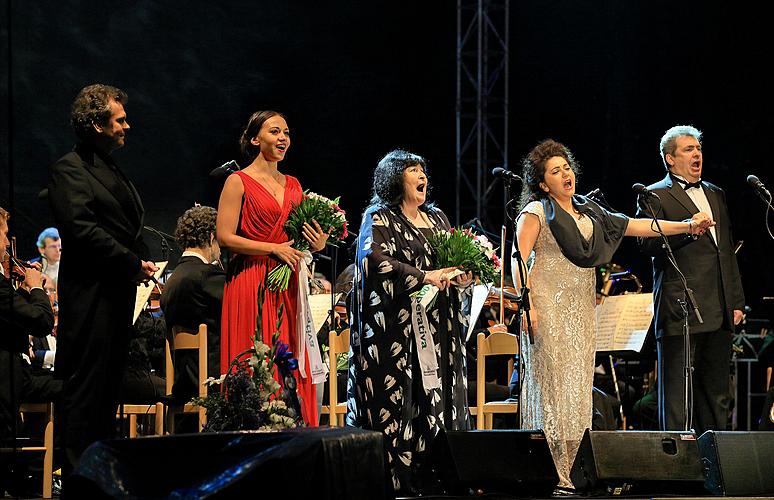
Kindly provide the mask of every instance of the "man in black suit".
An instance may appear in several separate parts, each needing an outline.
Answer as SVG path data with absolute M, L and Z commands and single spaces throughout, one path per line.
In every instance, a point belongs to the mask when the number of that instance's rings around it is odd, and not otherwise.
M 699 323 L 693 310 L 688 306 L 691 357 L 693 368 L 693 427 L 699 435 L 707 430 L 724 430 L 727 424 L 730 398 L 729 389 L 729 369 L 733 328 L 743 319 L 744 296 L 732 236 L 731 223 L 724 193 L 718 186 L 701 180 L 703 161 L 700 131 L 691 126 L 674 126 L 666 132 L 660 142 L 661 157 L 668 171 L 666 178 L 648 187 L 660 198 L 651 202 L 659 219 L 683 220 L 700 211 L 708 213 L 717 224 L 700 236 L 681 235 L 668 238 L 677 263 L 694 295 L 703 323 Z M 684 296 L 683 286 L 678 273 L 668 260 L 660 238 L 640 238 L 639 247 L 652 257 L 654 277 L 654 324 L 657 341 L 658 360 L 659 419 L 661 430 L 683 430 L 685 425 L 683 312 L 679 302 Z M 640 205 L 637 217 L 651 215 Z
M 208 333 L 208 376 L 217 378 L 220 374 L 220 324 L 223 293 L 226 277 L 223 268 L 214 263 L 219 261 L 220 249 L 214 235 L 217 213 L 213 207 L 196 206 L 186 211 L 178 220 L 175 235 L 178 245 L 184 250 L 176 268 L 165 284 L 160 302 L 167 326 L 170 340 L 172 335 L 172 327 L 179 326 L 195 331 L 201 323 L 206 324 Z M 198 366 L 195 355 L 189 351 L 175 352 L 175 379 L 172 393 L 177 401 L 186 402 L 198 394 Z
M 26 269 L 24 280 L 19 289 L 14 290 L 11 281 L 4 275 L 0 276 L 0 355 L 0 439 L 14 435 L 13 428 L 20 404 L 29 391 L 29 366 L 21 354 L 29 354 L 29 336 L 44 337 L 52 331 L 54 324 L 54 316 L 49 299 L 43 287 L 44 278 L 38 266 Z M 6 261 L 9 243 L 7 238 L 9 213 L 0 206 L 0 261 Z
M 72 105 L 71 122 L 79 141 L 75 148 L 51 166 L 48 190 L 51 209 L 63 239 L 68 241 L 69 255 L 61 265 L 58 282 L 59 316 L 56 376 L 64 381 L 60 429 L 64 438 L 67 462 L 64 466 L 65 473 L 76 463 L 83 450 L 95 441 L 113 436 L 120 387 L 126 362 L 129 330 L 132 320 L 137 283 L 149 279 L 157 269 L 154 264 L 141 258 L 148 251 L 141 238 L 144 210 L 137 191 L 112 158 L 111 153 L 124 145 L 126 132 L 129 128 L 124 107 L 128 97 L 121 89 L 95 83 L 81 90 Z
M 29 353 L 29 335 L 43 337 L 51 332 L 54 326 L 54 314 L 48 297 L 44 289 L 44 278 L 40 270 L 40 265 L 36 264 L 33 268 L 27 268 L 22 283 L 14 290 L 11 280 L 0 269 L 0 441 L 17 435 L 16 423 L 21 402 L 36 399 L 51 401 L 56 395 L 58 385 L 50 380 L 40 384 L 32 374 L 30 366 L 22 356 Z M 4 497 L 6 488 L 15 496 L 24 491 L 24 483 L 28 473 L 25 463 L 5 454 L 0 454 L 0 497 Z M 0 262 L 6 262 L 9 242 L 7 237 L 9 213 L 0 206 Z M 3 442 L 0 446 L 8 446 L 9 442 Z

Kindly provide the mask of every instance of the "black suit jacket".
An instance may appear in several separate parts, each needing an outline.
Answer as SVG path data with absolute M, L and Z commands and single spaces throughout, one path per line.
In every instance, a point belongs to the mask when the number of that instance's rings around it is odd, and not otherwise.
M 220 375 L 220 327 L 223 295 L 226 276 L 224 271 L 215 265 L 205 263 L 196 256 L 187 256 L 180 259 L 176 268 L 165 284 L 160 303 L 168 330 L 168 335 L 171 339 L 173 326 L 181 326 L 195 331 L 202 322 L 208 327 L 208 376 L 216 377 Z M 180 360 L 180 356 L 176 352 L 176 367 L 175 371 L 176 379 L 173 393 L 184 398 L 196 395 L 198 367 L 193 359 Z M 178 387 L 181 377 L 188 380 L 182 384 L 185 388 Z
M 110 331 L 117 335 L 127 335 L 131 322 L 137 285 L 132 280 L 140 270 L 142 258 L 148 253 L 141 236 L 144 212 L 139 196 L 131 183 L 117 167 L 109 156 L 98 152 L 90 145 L 82 143 L 51 166 L 48 189 L 50 205 L 62 238 L 68 242 L 68 252 L 61 261 L 58 283 L 59 310 L 57 376 L 67 377 L 78 363 L 80 354 L 95 334 L 103 335 Z
M 734 246 L 729 215 L 724 193 L 719 187 L 707 182 L 701 182 L 713 214 L 717 244 L 708 231 L 696 240 L 689 235 L 678 235 L 669 237 L 669 242 L 679 267 L 687 279 L 688 287 L 693 290 L 704 324 L 699 324 L 693 311 L 689 311 L 689 324 L 691 333 L 712 332 L 724 327 L 731 330 L 733 326 L 733 309 L 743 310 L 745 301 Z M 683 313 L 677 300 L 683 296 L 683 288 L 677 272 L 667 259 L 660 238 L 637 238 L 642 251 L 651 256 L 653 264 L 654 315 L 656 337 L 682 334 Z M 668 176 L 648 188 L 661 198 L 652 202 L 658 218 L 677 221 L 689 218 L 699 210 L 688 196 L 683 188 Z M 651 217 L 640 205 L 637 217 Z
M 52 332 L 54 324 L 54 316 L 48 296 L 42 289 L 33 289 L 28 293 L 23 290 L 14 290 L 10 281 L 3 276 L 0 276 L 0 333 L 0 350 L 21 353 L 27 353 L 29 348 L 29 336 L 44 337 Z M 0 378 L 4 377 L 0 373 Z
M 0 275 L 0 438 L 12 435 L 12 427 L 18 411 L 24 385 L 24 377 L 23 370 L 29 368 L 18 353 L 29 351 L 29 335 L 40 337 L 50 333 L 54 325 L 54 316 L 47 294 L 41 289 L 33 289 L 28 293 L 22 290 L 13 290 L 10 281 Z

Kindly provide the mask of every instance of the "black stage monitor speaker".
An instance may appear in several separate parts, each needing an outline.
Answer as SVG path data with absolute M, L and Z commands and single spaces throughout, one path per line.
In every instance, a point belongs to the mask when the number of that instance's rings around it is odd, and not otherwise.
M 774 495 L 774 432 L 743 432 L 707 431 L 697 440 L 707 476 L 705 486 L 710 492 L 720 495 Z
M 606 493 L 611 495 L 659 493 L 679 494 L 704 493 L 704 477 L 695 434 L 690 432 L 626 431 L 586 431 L 571 471 L 571 478 L 576 488 L 582 492 Z
M 440 485 L 441 492 L 449 494 L 466 494 L 470 491 L 484 493 L 516 494 L 520 496 L 550 496 L 558 483 L 558 477 L 543 430 L 476 430 L 472 431 L 441 431 L 429 449 L 428 468 Z

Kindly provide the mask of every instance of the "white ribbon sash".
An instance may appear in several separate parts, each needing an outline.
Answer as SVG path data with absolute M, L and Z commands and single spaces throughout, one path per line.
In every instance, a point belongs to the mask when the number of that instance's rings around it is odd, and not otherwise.
M 440 388 L 440 381 L 437 374 L 438 366 L 434 341 L 430 329 L 425 307 L 422 304 L 421 297 L 414 297 L 411 301 L 412 323 L 421 374 L 423 385 L 426 391 Z
M 316 384 L 324 382 L 327 378 L 328 368 L 322 360 L 321 351 L 319 347 L 313 325 L 313 321 L 308 299 L 309 291 L 309 279 L 307 265 L 313 260 L 310 251 L 305 251 L 303 262 L 299 262 L 298 283 L 297 322 L 298 344 L 297 348 L 299 364 L 299 371 L 303 378 L 307 378 L 304 361 L 308 353 L 312 382 Z

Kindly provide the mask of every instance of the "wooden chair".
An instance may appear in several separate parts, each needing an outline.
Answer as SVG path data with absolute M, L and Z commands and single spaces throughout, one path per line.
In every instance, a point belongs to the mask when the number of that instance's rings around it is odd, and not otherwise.
M 129 438 L 135 438 L 138 434 L 138 416 L 146 416 L 153 415 L 154 419 L 154 435 L 160 436 L 164 435 L 164 421 L 165 409 L 163 403 L 158 402 L 151 404 L 123 404 L 119 407 L 118 418 L 126 418 L 128 415 L 129 423 L 129 427 L 128 434 Z
M 46 421 L 42 446 L 23 446 L 16 448 L 16 452 L 43 452 L 43 468 L 42 491 L 42 498 L 47 499 L 52 499 L 53 472 L 54 436 L 54 407 L 53 403 L 23 403 L 19 409 L 23 419 L 25 414 L 30 413 L 46 413 Z M 13 452 L 13 447 L 2 447 L 0 452 L 5 453 Z
M 165 344 L 166 356 L 166 392 L 168 396 L 172 396 L 172 388 L 174 381 L 174 368 L 172 360 L 172 353 L 177 350 L 198 350 L 198 377 L 199 397 L 206 397 L 207 389 L 204 384 L 208 374 L 207 361 L 208 352 L 207 345 L 207 328 L 206 324 L 200 324 L 197 333 L 178 326 L 172 327 L 173 337 L 171 345 L 168 338 Z M 204 407 L 187 403 L 180 405 L 173 405 L 168 408 L 168 424 L 167 429 L 170 434 L 174 434 L 174 418 L 176 413 L 198 413 L 199 417 L 198 431 L 202 430 L 206 422 L 206 411 Z
M 487 336 L 485 332 L 479 332 L 477 338 L 477 363 L 476 386 L 476 417 L 477 429 L 492 429 L 493 414 L 516 414 L 518 410 L 518 403 L 502 401 L 498 402 L 485 402 L 485 369 L 486 357 L 494 355 L 511 355 L 508 365 L 508 379 L 510 380 L 514 365 L 513 356 L 519 353 L 519 337 L 509 333 L 491 333 Z
M 329 334 L 329 382 L 329 401 L 327 405 L 323 405 L 321 409 L 321 414 L 329 414 L 329 425 L 332 427 L 344 425 L 344 418 L 347 412 L 347 402 L 338 403 L 337 380 L 337 354 L 342 353 L 348 353 L 350 345 L 350 330 L 346 329 L 338 333 L 332 330 Z

